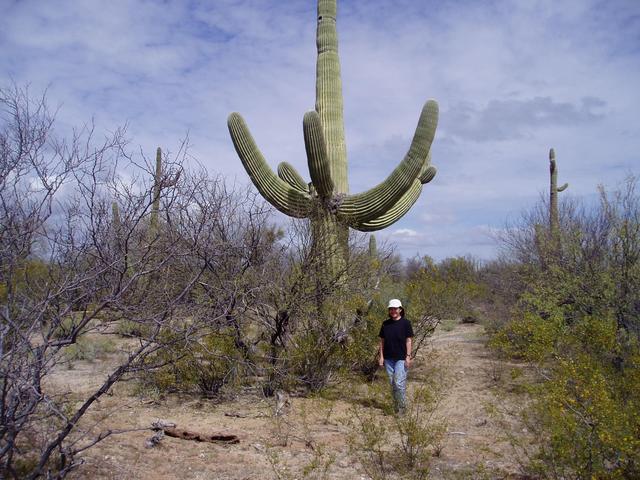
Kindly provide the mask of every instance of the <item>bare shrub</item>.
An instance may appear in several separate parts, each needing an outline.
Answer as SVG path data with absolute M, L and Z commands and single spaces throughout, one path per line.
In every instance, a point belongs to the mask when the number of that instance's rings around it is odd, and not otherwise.
M 156 352 L 187 345 L 206 345 L 207 334 L 225 331 L 231 344 L 243 352 L 251 352 L 246 332 L 236 317 L 255 295 L 258 274 L 274 243 L 265 222 L 269 211 L 256 202 L 246 211 L 240 203 L 237 216 L 229 219 L 231 205 L 237 201 L 219 179 L 211 179 L 201 172 L 186 170 L 184 163 L 185 144 L 173 161 L 166 155 L 164 175 L 173 178 L 158 192 L 152 164 L 126 155 L 123 134 L 120 130 L 96 146 L 91 125 L 79 129 L 69 141 L 56 138 L 53 119 L 43 98 L 33 98 L 25 88 L 0 89 L 1 122 L 0 127 L 0 311 L 0 474 L 7 478 L 62 478 L 82 462 L 81 453 L 115 432 L 108 430 L 84 430 L 81 420 L 89 408 L 119 380 L 163 367 L 167 363 Z M 88 349 L 86 341 L 98 332 L 106 339 L 115 329 L 112 324 L 138 336 L 100 386 L 79 401 L 69 402 L 67 395 L 42 385 L 47 376 L 72 358 L 97 356 Z M 215 390 L 217 376 L 204 389 Z M 237 217 L 244 217 L 246 222 L 237 228 Z

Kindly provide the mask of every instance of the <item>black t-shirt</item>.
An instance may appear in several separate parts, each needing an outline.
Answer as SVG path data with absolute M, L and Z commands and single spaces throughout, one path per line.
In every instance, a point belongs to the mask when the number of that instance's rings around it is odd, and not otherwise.
M 379 332 L 379 337 L 384 339 L 383 348 L 383 358 L 393 360 L 403 360 L 407 357 L 406 343 L 406 339 L 414 336 L 413 330 L 410 321 L 403 317 L 398 320 L 394 320 L 390 318 L 384 321 Z

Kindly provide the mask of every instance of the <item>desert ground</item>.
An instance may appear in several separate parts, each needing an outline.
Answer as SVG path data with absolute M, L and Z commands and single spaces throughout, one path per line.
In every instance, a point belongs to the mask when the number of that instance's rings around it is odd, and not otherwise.
M 255 391 L 247 390 L 228 398 L 214 400 L 182 395 L 148 395 L 136 389 L 135 382 L 121 382 L 98 401 L 83 421 L 83 428 L 94 433 L 107 430 L 127 432 L 112 435 L 83 453 L 84 464 L 70 476 L 74 479 L 219 479 L 224 480 L 328 478 L 333 479 L 370 479 L 358 456 L 349 449 L 353 443 L 353 408 L 367 409 L 372 421 L 389 422 L 391 416 L 366 399 L 370 388 L 366 385 L 337 385 L 329 395 L 307 398 L 290 394 L 277 405 L 275 398 L 266 398 Z M 420 387 L 422 379 L 437 372 L 443 380 L 434 417 L 447 423 L 441 442 L 430 450 L 431 463 L 427 479 L 495 478 L 512 479 L 527 478 L 520 474 L 519 455 L 508 439 L 509 435 L 522 436 L 522 427 L 510 417 L 496 416 L 495 410 L 510 411 L 522 405 L 522 394 L 517 392 L 509 373 L 514 366 L 495 361 L 487 347 L 483 326 L 476 324 L 446 323 L 438 327 L 429 344 L 420 350 L 409 375 L 409 391 Z M 71 368 L 58 370 L 51 380 L 51 388 L 80 398 L 98 385 L 118 358 L 110 357 L 92 362 L 76 361 Z M 165 436 L 153 448 L 146 445 L 154 433 L 148 427 L 159 420 L 175 423 L 177 427 L 201 434 L 236 435 L 240 442 L 234 444 L 201 442 Z M 375 382 L 386 388 L 383 372 L 379 372 Z

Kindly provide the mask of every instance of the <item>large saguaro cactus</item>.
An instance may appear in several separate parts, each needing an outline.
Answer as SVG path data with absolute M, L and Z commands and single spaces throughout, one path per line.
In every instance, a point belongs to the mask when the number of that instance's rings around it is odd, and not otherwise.
M 236 150 L 246 170 L 257 189 L 275 208 L 289 216 L 311 219 L 313 241 L 322 264 L 333 272 L 342 267 L 347 256 L 348 227 L 363 231 L 381 230 L 399 220 L 418 199 L 423 185 L 432 180 L 436 173 L 436 168 L 430 165 L 430 149 L 435 133 L 438 117 L 438 104 L 432 100 L 427 101 L 423 107 L 413 139 L 404 159 L 383 182 L 363 193 L 349 194 L 343 112 L 343 104 L 336 24 L 337 0 L 318 0 L 316 87 L 316 109 L 306 113 L 303 119 L 303 133 L 311 182 L 307 183 L 291 164 L 284 162 L 278 166 L 277 176 L 267 164 L 239 113 L 231 113 L 228 119 L 228 127 Z

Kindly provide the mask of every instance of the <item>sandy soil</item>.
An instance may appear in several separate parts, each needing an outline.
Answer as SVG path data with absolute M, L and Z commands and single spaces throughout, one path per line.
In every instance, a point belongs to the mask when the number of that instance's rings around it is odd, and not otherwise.
M 455 478 L 520 478 L 520 470 L 516 453 L 507 438 L 510 434 L 520 436 L 523 432 L 517 430 L 522 428 L 513 418 L 495 414 L 497 408 L 500 412 L 517 410 L 523 398 L 521 394 L 514 393 L 509 373 L 513 367 L 519 369 L 519 365 L 500 362 L 493 357 L 487 348 L 483 326 L 459 324 L 450 332 L 438 331 L 431 345 L 448 369 L 451 382 L 439 412 L 448 422 L 447 436 L 441 456 L 434 461 L 431 478 L 450 478 L 453 473 Z
M 240 443 L 233 445 L 197 442 L 166 437 L 155 448 L 145 448 L 145 441 L 154 433 L 148 430 L 113 435 L 84 453 L 85 464 L 71 476 L 75 479 L 230 479 L 288 479 L 303 478 L 368 479 L 357 459 L 352 457 L 347 446 L 350 428 L 346 419 L 353 399 L 364 394 L 360 387 L 346 388 L 333 400 L 290 397 L 283 416 L 274 416 L 274 401 L 248 392 L 222 403 L 191 397 L 169 396 L 159 400 L 133 395 L 133 385 L 120 383 L 92 409 L 84 421 L 85 428 L 94 423 L 99 430 L 146 428 L 159 419 L 175 422 L 179 427 L 202 433 L 233 434 L 240 438 Z M 509 397 L 504 379 L 508 367 L 495 362 L 484 345 L 483 328 L 478 325 L 456 325 L 449 331 L 438 329 L 431 344 L 420 354 L 410 378 L 410 388 L 415 388 L 429 368 L 445 369 L 446 388 L 437 413 L 447 421 L 448 426 L 439 456 L 434 457 L 429 478 L 438 479 L 463 478 L 520 478 L 512 448 L 504 438 L 504 429 L 487 411 L 487 406 Z M 77 362 L 72 370 L 58 371 L 51 381 L 55 388 L 80 398 L 105 377 L 114 359 L 93 363 Z

